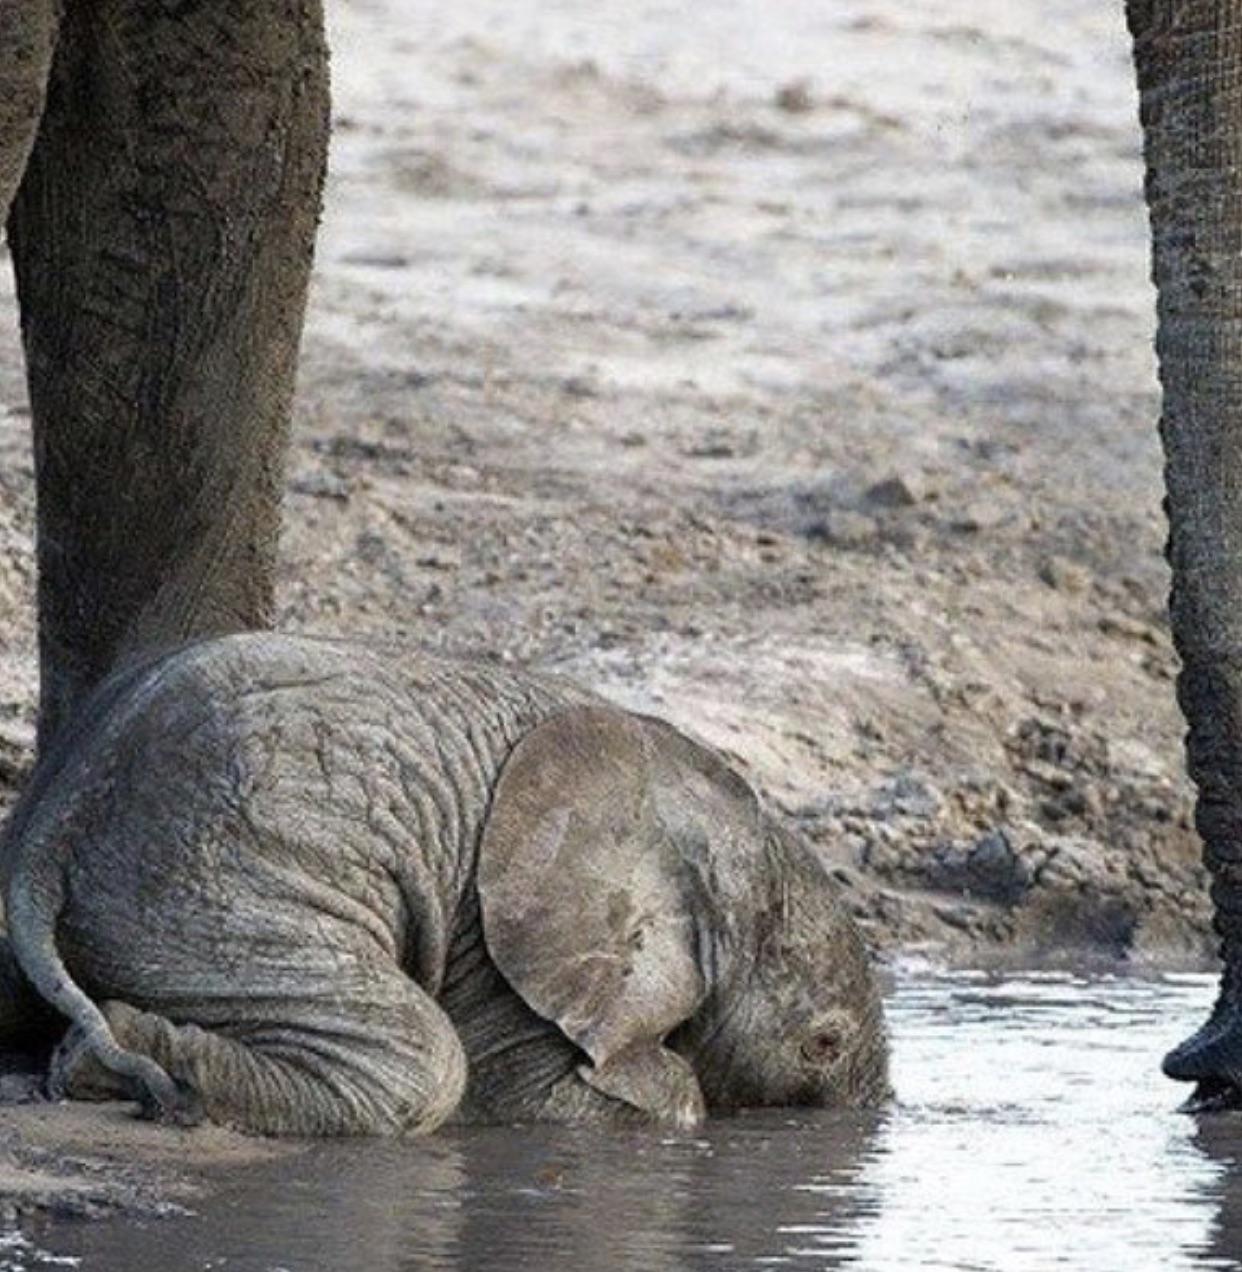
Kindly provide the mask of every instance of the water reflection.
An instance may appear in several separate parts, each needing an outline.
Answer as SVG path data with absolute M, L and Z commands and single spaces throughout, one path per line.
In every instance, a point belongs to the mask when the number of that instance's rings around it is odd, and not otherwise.
M 695 1139 L 550 1130 L 455 1132 L 421 1145 L 361 1144 L 319 1148 L 295 1164 L 258 1169 L 191 1220 L 165 1220 L 138 1225 L 110 1222 L 33 1234 L 47 1248 L 82 1256 L 88 1268 L 173 1271 L 207 1268 L 270 1272 L 276 1269 L 468 1269 L 536 1267 L 552 1272 L 616 1269 L 620 1272 L 672 1272 L 676 1269 L 782 1265 L 813 1237 L 829 1266 L 850 1266 L 858 1222 L 880 1200 L 857 1180 L 876 1133 L 877 1117 L 821 1114 L 800 1118 L 763 1114 L 715 1124 L 708 1135 Z
M 1218 1169 L 1214 1187 L 1204 1191 L 1215 1202 L 1207 1249 L 1210 1262 L 1206 1260 L 1197 1265 L 1232 1269 L 1242 1267 L 1242 1171 L 1238 1168 L 1242 1160 L 1242 1115 L 1203 1118 L 1198 1122 L 1193 1139 L 1196 1149 Z
M 1160 1077 L 1155 1062 L 1161 1051 L 1200 1018 L 1212 995 L 1211 979 L 905 973 L 890 1000 L 900 1104 L 880 1116 L 762 1114 L 714 1122 L 695 1139 L 550 1129 L 455 1131 L 420 1143 L 326 1145 L 293 1162 L 252 1170 L 192 1219 L 61 1227 L 30 1234 L 44 1247 L 103 1272 L 226 1268 L 233 1272 L 536 1268 L 557 1272 L 795 1267 L 889 1269 L 1143 1269 L 1238 1268 L 1242 1244 L 1242 1116 L 1197 1122 L 1174 1111 L 1180 1091 Z

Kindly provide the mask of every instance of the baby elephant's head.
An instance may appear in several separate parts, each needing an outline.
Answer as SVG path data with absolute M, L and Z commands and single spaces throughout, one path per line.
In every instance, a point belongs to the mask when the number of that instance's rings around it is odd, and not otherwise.
M 766 837 L 767 870 L 752 907 L 739 914 L 709 958 L 714 965 L 708 998 L 701 1010 L 669 1042 L 693 1063 L 709 1105 L 739 1108 L 761 1104 L 842 1107 L 875 1106 L 890 1096 L 887 1044 L 879 992 L 861 936 L 836 895 L 836 886 L 808 846 L 779 826 L 769 824 Z

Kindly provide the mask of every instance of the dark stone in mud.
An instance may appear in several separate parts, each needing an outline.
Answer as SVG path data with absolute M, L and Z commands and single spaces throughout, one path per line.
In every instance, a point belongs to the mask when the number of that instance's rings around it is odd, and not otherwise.
M 919 479 L 911 475 L 893 475 L 870 486 L 865 493 L 866 502 L 873 507 L 890 509 L 911 507 L 921 501 L 925 493 Z
M 928 873 L 930 886 L 946 891 L 957 892 L 1009 906 L 1015 905 L 1026 895 L 1032 884 L 1032 875 L 1028 864 L 1018 855 L 1006 834 L 999 829 L 984 834 L 972 845 L 966 848 L 951 844 L 936 852 Z
M 814 110 L 816 103 L 811 83 L 805 79 L 797 79 L 781 86 L 774 95 L 774 105 L 781 111 L 791 114 L 806 114 Z

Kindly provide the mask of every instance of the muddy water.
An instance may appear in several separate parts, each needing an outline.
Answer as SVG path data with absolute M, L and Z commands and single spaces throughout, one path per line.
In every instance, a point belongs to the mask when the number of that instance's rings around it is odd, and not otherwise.
M 56 1266 L 130 1272 L 226 1269 L 230 1272 L 412 1272 L 416 1269 L 636 1270 L 761 1268 L 968 1269 L 1161 1269 L 1242 1267 L 1241 1115 L 1197 1121 L 1174 1112 L 1180 1089 L 1160 1078 L 1154 1062 L 1201 1014 L 1212 996 L 1209 978 L 1190 975 L 1141 980 L 1110 975 L 943 973 L 907 969 L 898 977 L 889 1001 L 900 1101 L 880 1116 L 771 1113 L 721 1120 L 693 1138 L 534 1129 L 452 1132 L 419 1144 L 327 1146 L 295 1161 L 241 1175 L 192 1218 L 52 1226 L 0 1244 L 0 1272 Z

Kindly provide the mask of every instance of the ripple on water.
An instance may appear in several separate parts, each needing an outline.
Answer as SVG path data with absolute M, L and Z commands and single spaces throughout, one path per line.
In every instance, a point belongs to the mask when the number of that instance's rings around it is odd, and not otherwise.
M 532 1128 L 456 1131 L 419 1143 L 327 1145 L 294 1162 L 255 1170 L 193 1218 L 137 1226 L 120 1222 L 40 1230 L 37 1242 L 100 1272 L 171 1272 L 218 1267 L 234 1272 L 448 1269 L 641 1270 L 798 1267 L 886 1269 L 1109 1270 L 1242 1269 L 1242 1186 L 1232 1169 L 1242 1152 L 1242 1117 L 1197 1122 L 1174 1111 L 1181 1091 L 1158 1075 L 1160 1053 L 1201 1020 L 1214 995 L 1211 977 L 1180 975 L 1142 980 L 1115 975 L 947 973 L 899 971 L 889 1002 L 898 1102 L 880 1114 L 768 1112 L 715 1121 L 693 1138 Z M 0 1272 L 38 1266 L 39 1248 L 0 1247 Z

